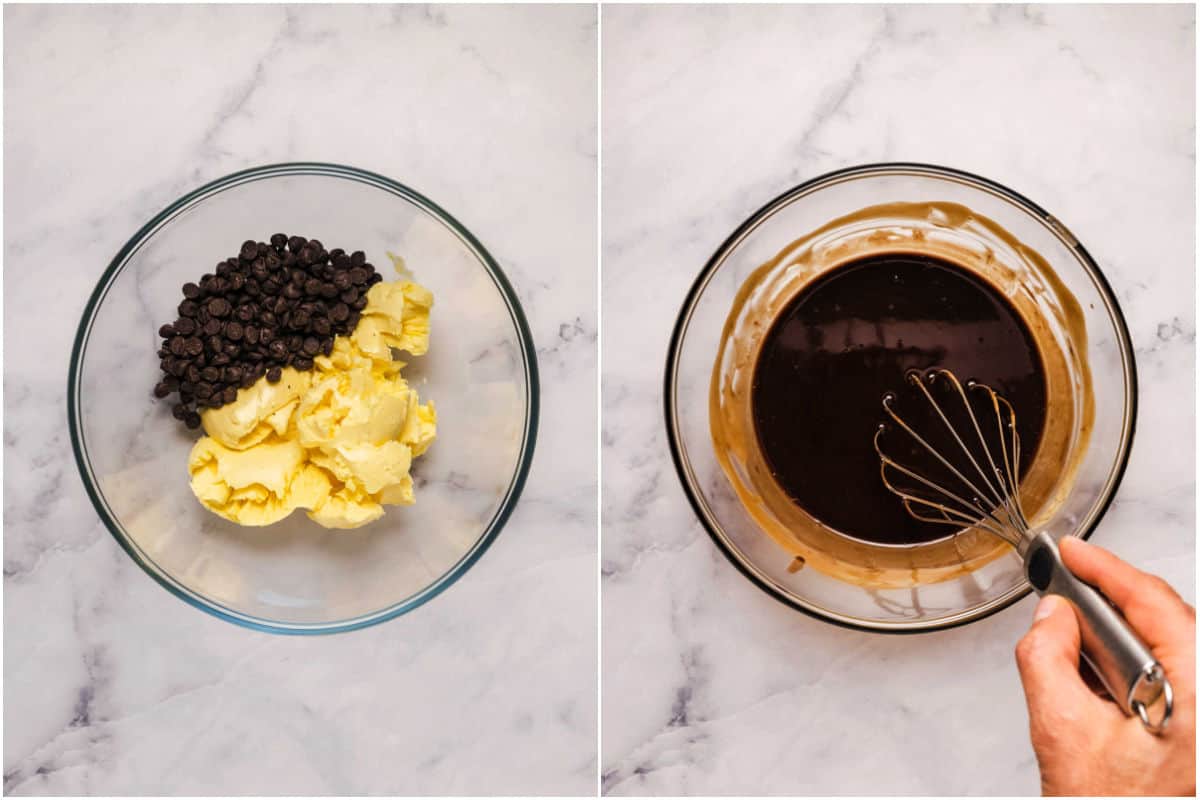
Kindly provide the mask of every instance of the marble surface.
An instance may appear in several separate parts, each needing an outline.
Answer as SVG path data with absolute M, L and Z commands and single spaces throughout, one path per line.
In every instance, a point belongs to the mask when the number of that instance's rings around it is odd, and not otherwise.
M 594 7 L 252 6 L 25 6 L 5 8 L 5 266 L 4 789 L 7 794 L 592 794 L 596 783 L 596 740 L 596 11 Z M 85 495 L 70 452 L 65 413 L 67 362 L 77 319 L 103 267 L 139 225 L 190 188 L 240 168 L 293 159 L 348 163 L 397 178 L 431 197 L 470 228 L 504 267 L 524 305 L 539 352 L 542 387 L 540 444 L 521 504 L 494 546 L 462 580 L 420 610 L 372 629 L 331 637 L 296 638 L 254 633 L 212 618 L 172 598 L 139 570 L 103 529 Z
M 706 259 L 736 226 L 765 202 L 804 179 L 850 164 L 889 160 L 940 162 L 985 175 L 1018 189 L 1058 215 L 1085 243 L 1112 282 L 1126 314 L 1138 357 L 1142 409 L 1128 474 L 1095 539 L 1141 567 L 1162 575 L 1195 601 L 1194 14 L 1192 7 L 774 6 L 602 8 L 603 229 L 602 316 L 602 790 L 618 795 L 897 794 L 1029 794 L 1039 788 L 1012 648 L 1032 617 L 1033 599 L 960 630 L 893 638 L 837 628 L 791 611 L 756 589 L 727 562 L 696 522 L 670 463 L 662 422 L 661 381 L 669 333 L 684 295 Z

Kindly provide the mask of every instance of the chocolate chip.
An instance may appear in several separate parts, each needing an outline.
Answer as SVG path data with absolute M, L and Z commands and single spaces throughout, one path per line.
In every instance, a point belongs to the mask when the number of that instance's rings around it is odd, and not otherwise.
M 317 354 L 331 355 L 336 335 L 352 332 L 366 303 L 365 288 L 382 280 L 361 250 L 348 254 L 339 247 L 327 252 L 321 240 L 276 233 L 269 242 L 244 241 L 235 257 L 217 263 L 213 271 L 183 285 L 178 319 L 158 329 L 163 341 L 157 352 L 163 376 L 152 392 L 160 398 L 179 392 L 179 417 L 189 424 L 198 409 L 217 408 L 235 400 L 238 385 L 247 387 L 266 374 L 280 379 L 283 364 L 304 370 L 312 369 Z

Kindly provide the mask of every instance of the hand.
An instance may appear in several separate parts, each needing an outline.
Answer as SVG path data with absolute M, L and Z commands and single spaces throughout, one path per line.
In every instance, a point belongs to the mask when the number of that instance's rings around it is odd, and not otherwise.
M 1174 690 L 1174 712 L 1166 731 L 1157 737 L 1144 729 L 1139 719 L 1126 717 L 1115 703 L 1094 693 L 1079 673 L 1080 635 L 1072 605 L 1059 596 L 1047 595 L 1039 602 L 1032 627 L 1016 646 L 1016 657 L 1028 705 L 1031 739 L 1040 769 L 1042 790 L 1045 795 L 1196 795 L 1195 710 L 1195 611 L 1162 579 L 1139 571 L 1102 548 L 1068 537 L 1059 543 L 1062 560 L 1076 576 L 1098 588 L 1119 610 L 1161 663 Z

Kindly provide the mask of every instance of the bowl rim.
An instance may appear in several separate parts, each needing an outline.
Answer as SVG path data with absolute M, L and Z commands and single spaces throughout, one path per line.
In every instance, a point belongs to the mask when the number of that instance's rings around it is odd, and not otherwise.
M 495 259 L 463 224 L 433 201 L 404 184 L 374 172 L 342 164 L 306 161 L 273 163 L 240 170 L 204 184 L 178 198 L 140 227 L 115 255 L 101 275 L 84 308 L 71 351 L 67 389 L 68 428 L 75 462 L 89 499 L 109 533 L 141 569 L 175 597 L 218 618 L 249 629 L 275 634 L 306 635 L 341 633 L 365 628 L 397 617 L 423 605 L 447 589 L 481 558 L 508 521 L 524 488 L 535 451 L 540 407 L 540 390 L 536 350 L 523 308 L 512 286 Z M 289 623 L 239 612 L 188 588 L 160 567 L 127 536 L 107 506 L 92 476 L 80 423 L 80 371 L 91 326 L 107 292 L 132 255 L 162 227 L 181 212 L 228 189 L 254 181 L 299 175 L 332 177 L 351 180 L 381 189 L 412 203 L 448 228 L 477 258 L 490 275 L 507 306 L 521 347 L 525 379 L 526 416 L 518 463 L 502 501 L 481 535 L 460 559 L 425 588 L 389 606 L 347 619 L 320 623 Z
M 956 168 L 924 162 L 895 161 L 853 165 L 826 172 L 783 191 L 754 212 L 722 242 L 698 274 L 683 301 L 669 339 L 663 386 L 663 406 L 668 445 L 675 471 L 694 514 L 721 553 L 751 583 L 782 604 L 821 621 L 856 630 L 894 634 L 916 634 L 958 627 L 988 617 L 1014 604 L 1033 591 L 1027 580 L 992 602 L 968 612 L 959 612 L 940 619 L 903 623 L 880 623 L 838 614 L 813 603 L 809 605 L 775 587 L 752 567 L 708 520 L 677 434 L 675 389 L 681 346 L 696 304 L 713 275 L 736 246 L 761 223 L 787 205 L 827 183 L 869 174 L 918 173 L 925 177 L 950 178 L 997 194 L 1030 213 L 1079 256 L 1106 301 L 1121 347 L 1124 370 L 1128 379 L 1126 419 L 1120 454 L 1111 472 L 1111 478 L 1091 523 L 1078 536 L 1087 540 L 1110 508 L 1126 471 L 1135 435 L 1139 393 L 1135 354 L 1124 313 L 1106 276 L 1084 246 L 1059 219 L 1022 194 L 996 181 Z

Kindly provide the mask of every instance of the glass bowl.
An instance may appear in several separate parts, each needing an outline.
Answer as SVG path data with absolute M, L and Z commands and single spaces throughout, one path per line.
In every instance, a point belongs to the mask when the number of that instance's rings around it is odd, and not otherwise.
M 1114 294 L 1093 259 L 1060 222 L 1026 198 L 994 182 L 949 168 L 917 164 L 880 164 L 850 168 L 824 175 L 786 192 L 758 211 L 729 237 L 703 269 L 684 302 L 670 342 L 664 396 L 669 446 L 687 497 L 714 542 L 746 577 L 785 604 L 835 623 L 877 631 L 904 632 L 942 628 L 975 620 L 1015 602 L 1031 590 L 1013 548 L 977 530 L 960 531 L 935 542 L 912 545 L 875 545 L 826 527 L 790 502 L 769 476 L 749 419 L 749 381 L 758 347 L 771 319 L 799 289 L 824 272 L 861 256 L 890 251 L 925 252 L 967 265 L 1002 289 L 1029 326 L 1039 328 L 1050 407 L 1063 412 L 1054 436 L 1048 424 L 1021 491 L 1036 527 L 1057 536 L 1088 536 L 1100 520 L 1118 486 L 1130 451 L 1136 411 L 1136 375 L 1129 335 Z
M 126 552 L 155 580 L 184 601 L 230 622 L 274 633 L 325 633 L 352 630 L 393 618 L 426 602 L 463 575 L 497 537 L 521 493 L 533 454 L 538 412 L 536 352 L 518 299 L 495 261 L 469 231 L 429 199 L 388 178 L 349 167 L 328 164 L 296 163 L 260 167 L 232 174 L 189 193 L 158 214 L 131 238 L 104 272 L 83 313 L 72 352 L 68 389 L 69 425 L 75 457 L 87 491 L 101 519 Z M 157 327 L 175 318 L 183 283 L 196 280 L 250 239 L 264 241 L 277 232 L 320 239 L 329 249 L 363 250 L 388 281 L 394 277 L 386 250 L 402 256 L 417 280 L 434 293 L 429 352 L 406 361 L 405 378 L 438 408 L 438 440 L 413 466 L 416 505 L 388 507 L 384 518 L 357 530 L 326 530 L 299 511 L 267 528 L 240 527 L 204 509 L 191 493 L 186 458 L 199 433 L 188 431 L 171 416 L 171 400 L 155 401 L 150 393 L 159 376 Z

